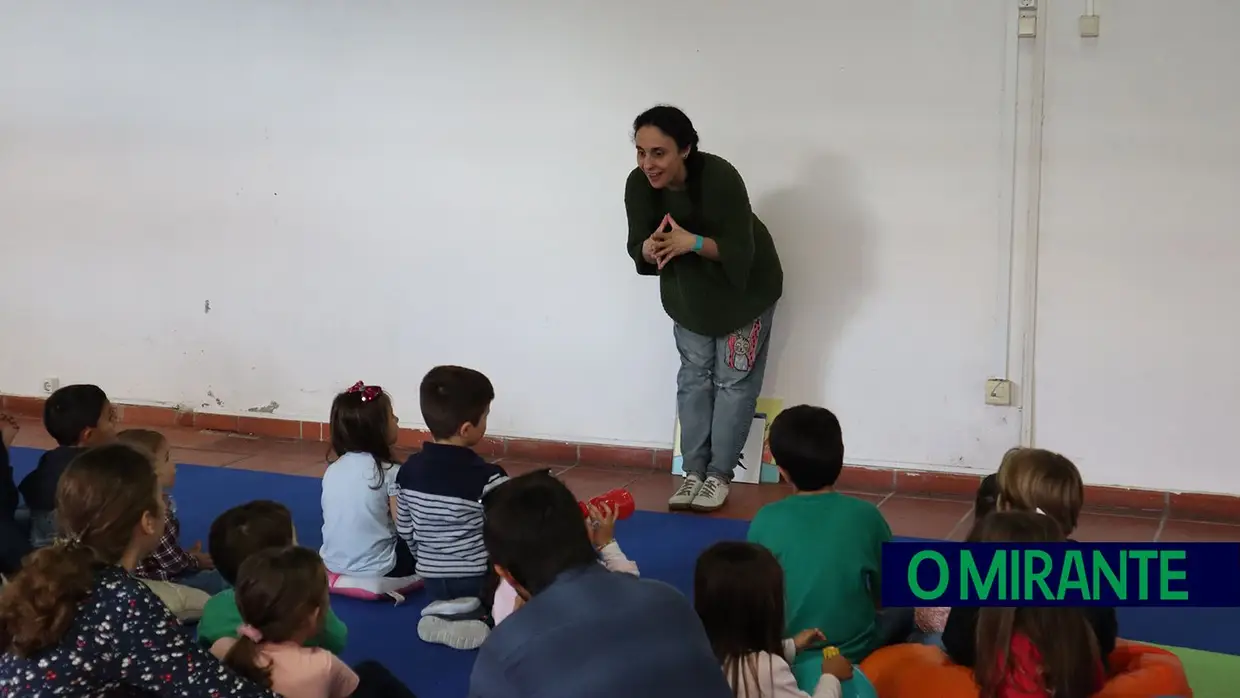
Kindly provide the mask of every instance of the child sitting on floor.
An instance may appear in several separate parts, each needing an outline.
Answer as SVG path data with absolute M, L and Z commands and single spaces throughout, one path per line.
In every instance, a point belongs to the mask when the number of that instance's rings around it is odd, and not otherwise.
M 924 608 L 915 608 L 914 617 L 916 631 L 910 640 L 929 645 L 942 646 L 942 635 L 951 609 L 947 607 Z M 975 497 L 975 505 L 972 515 L 972 530 L 967 534 L 966 539 L 972 539 L 979 528 L 983 519 L 995 510 L 998 496 L 998 474 L 990 474 L 981 481 Z
M 288 698 L 335 698 L 360 697 L 412 698 L 413 694 L 383 666 L 374 662 L 365 662 L 353 670 L 328 650 L 304 646 L 308 641 L 322 631 L 328 602 L 328 587 L 325 567 L 320 557 L 312 550 L 298 546 L 261 551 L 242 564 L 237 581 L 236 600 L 243 622 L 236 638 L 222 638 L 212 645 L 211 652 L 239 675 Z
M 170 456 L 170 444 L 164 436 L 156 431 L 144 429 L 129 429 L 118 434 L 118 441 L 135 447 L 151 455 L 163 494 L 165 505 L 165 522 L 164 531 L 155 550 L 139 563 L 133 574 L 140 579 L 170 582 L 200 590 L 208 594 L 217 594 L 226 587 L 226 583 L 215 569 L 210 555 L 201 551 L 201 542 L 186 550 L 179 541 L 180 525 L 175 502 L 170 492 L 175 483 L 176 467 Z
M 818 629 L 805 629 L 792 638 L 784 638 L 784 575 L 779 563 L 767 549 L 757 544 L 725 541 L 710 546 L 697 560 L 694 583 L 694 603 L 713 648 L 736 698 L 809 698 L 809 694 L 799 688 L 790 666 L 799 651 L 822 648 L 826 639 Z M 823 654 L 820 663 L 820 674 L 813 688 L 812 698 L 840 698 L 843 694 L 841 681 L 853 678 L 853 668 L 845 656 L 837 654 L 828 658 Z
M 586 524 L 593 545 L 599 553 L 601 561 L 607 569 L 613 572 L 625 573 L 640 576 L 637 565 L 626 557 L 614 537 L 614 532 L 618 511 L 608 504 L 603 502 L 601 511 L 591 505 Z M 497 625 L 514 611 L 521 606 L 523 602 L 510 583 L 501 578 L 495 593 L 492 609 L 493 622 Z
M 771 550 L 784 568 L 789 613 L 786 636 L 814 628 L 820 629 L 852 663 L 859 663 L 878 647 L 904 641 L 912 632 L 912 609 L 880 609 L 881 548 L 893 536 L 887 523 L 874 503 L 837 493 L 833 487 L 843 468 L 844 449 L 841 428 L 836 416 L 824 408 L 802 405 L 781 412 L 770 426 L 769 446 L 784 479 L 791 482 L 797 494 L 764 506 L 755 516 L 748 532 L 748 539 Z M 818 680 L 820 657 L 813 653 L 802 653 L 793 664 L 802 690 L 812 691 Z
M 229 509 L 216 518 L 209 531 L 208 545 L 219 572 L 229 585 L 236 585 L 240 567 L 246 560 L 262 551 L 296 545 L 296 536 L 291 514 L 287 507 L 277 502 L 265 500 L 256 500 Z M 205 605 L 198 627 L 199 642 L 209 648 L 220 638 L 235 637 L 238 627 L 243 623 L 234 590 L 230 588 L 210 598 Z M 347 639 L 347 627 L 332 611 L 329 605 L 324 607 L 325 621 L 321 631 L 306 641 L 306 646 L 323 648 L 337 654 L 344 651 Z
M 20 430 L 20 426 L 14 418 L 6 414 L 0 414 L 0 585 L 8 577 L 14 575 L 20 568 L 22 559 L 31 551 L 28 531 L 18 520 L 17 513 L 19 501 L 19 493 L 13 479 L 12 469 L 8 450 L 12 445 Z
M 1046 696 L 1061 698 L 1087 698 L 1102 688 L 1105 674 L 1096 636 L 1083 609 L 1058 607 L 986 607 L 977 610 L 977 641 L 974 674 L 980 689 L 980 698 L 1038 698 Z M 1066 540 L 1060 528 L 1052 517 L 1022 511 L 996 512 L 984 519 L 975 540 L 986 543 L 1051 543 Z
M 22 480 L 19 489 L 30 511 L 30 542 L 33 547 L 40 548 L 51 544 L 56 537 L 55 512 L 57 487 L 62 473 L 72 460 L 90 447 L 110 442 L 115 439 L 117 419 L 116 411 L 103 390 L 96 385 L 67 385 L 55 391 L 45 402 L 43 420 L 45 428 L 58 445 L 41 456 L 35 469 Z
M 405 462 L 396 478 L 399 487 L 397 529 L 417 558 L 417 569 L 432 600 L 417 627 L 422 641 L 448 645 L 457 649 L 476 649 L 489 634 L 488 611 L 482 600 L 487 578 L 488 556 L 483 540 L 483 496 L 508 479 L 502 467 L 486 462 L 473 449 L 484 437 L 494 389 L 488 378 L 476 370 L 453 366 L 439 366 L 428 372 L 419 388 L 422 416 L 433 438 Z
M 1066 457 L 1043 449 L 1017 448 L 1008 452 L 1004 457 L 997 475 L 998 487 L 997 512 L 1021 511 L 1045 516 L 1054 521 L 1065 536 L 1070 536 L 1077 526 L 1084 499 L 1083 481 L 1076 466 Z M 979 608 L 958 607 L 948 617 L 942 637 L 943 648 L 955 663 L 973 668 L 977 667 Z M 1100 657 L 1105 664 L 1115 646 L 1118 628 L 1115 608 L 1091 606 L 1081 608 L 1094 630 Z
M 330 572 L 353 577 L 404 578 L 415 575 L 415 560 L 407 544 L 397 535 L 395 523 L 397 465 L 392 450 L 398 435 L 398 423 L 390 397 L 382 388 L 358 383 L 334 399 L 331 410 L 331 445 L 337 459 L 328 466 L 322 481 L 323 541 L 320 552 Z

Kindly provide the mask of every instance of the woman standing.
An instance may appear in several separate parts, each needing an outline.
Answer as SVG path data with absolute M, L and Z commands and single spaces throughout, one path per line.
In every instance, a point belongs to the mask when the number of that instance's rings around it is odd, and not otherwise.
M 766 348 L 775 306 L 782 294 L 783 271 L 769 230 L 752 211 L 745 185 L 738 171 L 724 159 L 698 150 L 699 137 L 689 118 L 676 107 L 658 106 L 640 114 L 633 123 L 638 166 L 627 179 L 625 199 L 629 230 L 628 251 L 641 275 L 659 275 L 663 307 L 675 323 L 674 336 L 681 360 L 677 381 L 677 400 L 685 480 L 669 501 L 669 509 L 710 512 L 722 507 L 751 426 L 766 363 Z

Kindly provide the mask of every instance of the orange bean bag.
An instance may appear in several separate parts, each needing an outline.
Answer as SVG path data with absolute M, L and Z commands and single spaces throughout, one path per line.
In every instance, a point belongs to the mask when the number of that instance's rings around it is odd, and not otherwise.
M 880 698 L 921 698 L 928 695 L 937 698 L 978 698 L 978 689 L 971 670 L 955 665 L 938 647 L 916 644 L 900 644 L 877 650 L 862 662 L 861 669 L 870 680 Z M 1109 659 L 1110 674 L 1106 686 L 1093 698 L 1159 698 L 1169 696 L 1192 698 L 1192 692 L 1180 661 L 1174 654 L 1160 648 L 1119 639 Z

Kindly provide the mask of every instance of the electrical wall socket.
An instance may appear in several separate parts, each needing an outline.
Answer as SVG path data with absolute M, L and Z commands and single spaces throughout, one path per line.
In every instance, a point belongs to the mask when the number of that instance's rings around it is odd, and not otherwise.
M 986 380 L 985 404 L 989 405 L 1000 406 L 1010 406 L 1012 403 L 1012 384 L 1010 380 L 994 378 Z
M 1028 11 L 1022 10 L 1019 17 L 1018 28 L 1018 38 L 1033 38 L 1037 36 L 1037 16 L 1036 11 Z
M 50 395 L 60 388 L 60 379 L 55 377 L 45 378 L 42 385 L 44 394 Z
M 1079 19 L 1079 33 L 1082 38 L 1095 38 L 1099 37 L 1100 31 L 1100 17 L 1097 15 L 1082 15 Z

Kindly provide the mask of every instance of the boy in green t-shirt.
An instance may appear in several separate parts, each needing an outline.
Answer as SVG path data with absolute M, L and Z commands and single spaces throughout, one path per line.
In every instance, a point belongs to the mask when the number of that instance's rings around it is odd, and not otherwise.
M 257 500 L 226 510 L 212 524 L 208 540 L 209 552 L 217 569 L 231 587 L 207 600 L 198 627 L 199 643 L 209 647 L 220 638 L 237 638 L 237 630 L 243 623 L 232 588 L 241 564 L 252 555 L 270 548 L 280 548 L 296 544 L 296 536 L 290 511 L 283 505 L 275 501 Z M 347 638 L 347 627 L 328 607 L 323 629 L 319 634 L 307 642 L 307 646 L 324 648 L 336 654 L 343 652 Z
M 793 485 L 797 494 L 759 509 L 749 528 L 748 541 L 763 545 L 775 554 L 785 572 L 787 638 L 807 629 L 817 629 L 852 662 L 857 665 L 876 648 L 904 640 L 912 631 L 912 609 L 880 609 L 881 546 L 893 536 L 887 522 L 874 504 L 833 491 L 843 466 L 844 449 L 840 424 L 834 414 L 824 408 L 802 405 L 783 411 L 770 426 L 769 447 L 784 479 Z M 803 691 L 812 691 L 821 672 L 821 651 L 804 651 L 794 663 L 794 672 Z

